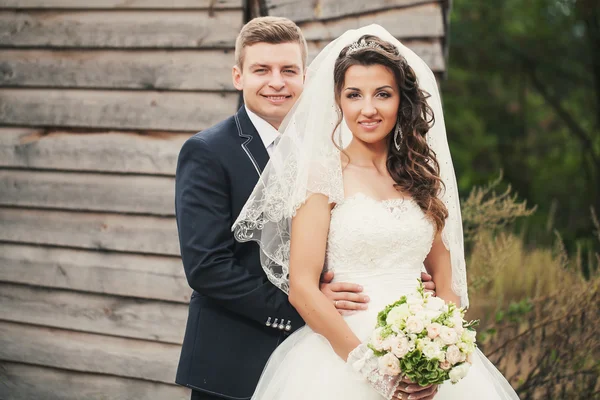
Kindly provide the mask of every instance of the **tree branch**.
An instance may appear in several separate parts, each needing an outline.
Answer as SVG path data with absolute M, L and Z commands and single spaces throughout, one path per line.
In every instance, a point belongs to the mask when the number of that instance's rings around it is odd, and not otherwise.
M 587 133 L 577 122 L 562 105 L 559 99 L 558 99 L 549 92 L 545 86 L 537 76 L 535 70 L 530 68 L 528 71 L 530 77 L 533 85 L 549 105 L 553 108 L 569 129 L 580 141 L 584 149 L 587 149 L 596 167 L 600 169 L 600 161 L 594 151 L 594 144 L 590 137 Z
M 557 323 L 566 319 L 570 317 L 576 317 L 581 315 L 585 312 L 583 310 L 579 310 L 579 312 L 575 313 L 570 312 L 558 318 L 552 319 L 548 319 L 527 329 L 519 334 L 507 340 L 503 343 L 497 348 L 487 354 L 488 359 L 489 358 L 498 352 L 508 347 L 508 345 L 518 340 L 523 337 L 533 333 L 537 330 L 545 326 L 551 325 Z
M 579 12 L 582 18 L 586 28 L 586 34 L 591 52 L 592 66 L 592 71 L 596 92 L 596 97 L 597 127 L 600 128 L 600 9 L 595 0 L 582 0 L 576 3 L 579 8 Z
M 586 376 L 594 376 L 598 373 L 593 369 L 588 370 L 583 370 L 571 373 L 572 374 L 553 376 L 550 378 L 544 380 L 538 381 L 533 382 L 527 381 L 521 386 L 516 389 L 521 394 L 526 391 L 535 386 L 538 387 L 544 384 L 549 383 L 554 383 L 558 384 L 562 380 L 567 380 L 568 382 L 572 382 L 572 379 L 581 375 Z

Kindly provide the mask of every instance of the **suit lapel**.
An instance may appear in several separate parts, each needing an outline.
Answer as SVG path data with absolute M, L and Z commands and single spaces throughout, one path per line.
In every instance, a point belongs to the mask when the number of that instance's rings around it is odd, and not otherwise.
M 240 145 L 252 163 L 258 175 L 261 174 L 269 160 L 269 155 L 256 129 L 252 123 L 243 105 L 238 112 L 234 116 L 236 123 L 239 136 L 241 140 Z

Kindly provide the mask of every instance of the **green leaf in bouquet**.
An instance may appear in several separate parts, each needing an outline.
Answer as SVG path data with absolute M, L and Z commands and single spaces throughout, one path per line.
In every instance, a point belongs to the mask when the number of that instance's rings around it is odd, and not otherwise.
M 480 320 L 473 320 L 463 324 L 463 328 L 471 330 L 475 330 L 474 328 L 478 326 L 480 324 Z
M 407 297 L 406 296 L 402 296 L 399 300 L 393 303 L 386 306 L 383 310 L 378 313 L 377 320 L 377 327 L 383 327 L 387 326 L 387 322 L 386 322 L 388 314 L 393 308 L 402 304 L 406 303 L 407 299 Z
M 395 333 L 392 328 L 391 326 L 387 325 L 383 328 L 381 335 L 383 339 L 385 339 L 391 335 Z
M 411 380 L 422 386 L 426 386 L 430 384 L 441 384 L 449 378 L 448 372 L 443 370 L 439 366 L 439 361 L 434 359 L 430 360 L 424 357 L 422 353 L 418 350 L 415 350 L 400 360 L 400 366 L 402 373 L 408 377 Z
M 450 315 L 452 315 L 457 308 L 457 307 L 454 303 L 450 302 L 448 304 L 448 310 L 447 314 Z
M 381 357 L 385 355 L 387 353 L 384 351 L 380 351 L 375 349 L 374 346 L 369 343 L 367 346 L 367 347 L 373 351 L 373 352 L 377 357 Z
M 425 295 L 424 289 L 425 291 L 424 285 L 421 279 L 420 278 L 416 279 L 418 280 L 417 292 L 421 295 L 422 299 Z

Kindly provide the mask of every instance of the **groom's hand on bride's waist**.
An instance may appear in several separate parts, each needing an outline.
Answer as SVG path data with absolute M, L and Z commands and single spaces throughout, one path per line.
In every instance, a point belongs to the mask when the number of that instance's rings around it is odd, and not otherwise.
M 357 284 L 342 282 L 332 282 L 334 277 L 334 273 L 330 271 L 323 274 L 321 278 L 320 289 L 323 294 L 330 300 L 331 300 L 338 311 L 343 315 L 351 313 L 357 310 L 362 310 L 367 309 L 367 304 L 369 301 L 369 297 L 363 293 L 363 287 Z

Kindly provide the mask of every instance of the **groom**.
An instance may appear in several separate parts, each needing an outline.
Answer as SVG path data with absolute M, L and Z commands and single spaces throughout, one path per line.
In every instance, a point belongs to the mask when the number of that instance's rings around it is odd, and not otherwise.
M 289 335 L 305 324 L 288 300 L 287 295 L 269 282 L 260 264 L 259 246 L 254 242 L 239 243 L 233 237 L 231 227 L 254 188 L 279 135 L 277 128 L 302 92 L 307 55 L 307 44 L 299 28 L 286 18 L 264 17 L 252 20 L 242 28 L 236 42 L 233 76 L 234 86 L 242 91 L 245 105 L 233 116 L 190 138 L 182 147 L 177 165 L 175 205 L 182 261 L 188 282 L 192 289 L 187 325 L 175 382 L 192 389 L 192 399 L 201 400 L 232 399 L 248 399 L 252 396 L 261 373 L 271 353 Z M 347 283 L 331 283 L 333 273 L 324 274 L 321 290 L 341 312 L 364 309 L 369 299 L 358 285 Z

